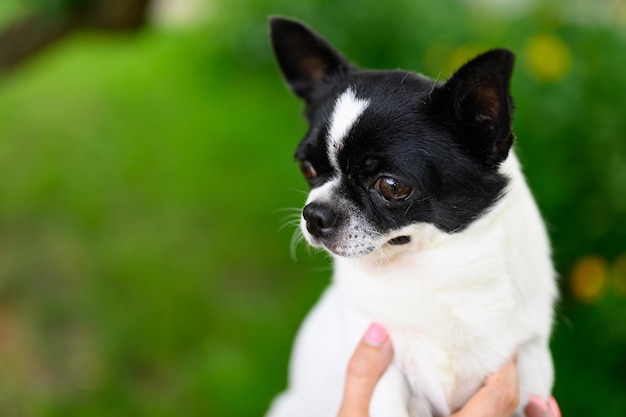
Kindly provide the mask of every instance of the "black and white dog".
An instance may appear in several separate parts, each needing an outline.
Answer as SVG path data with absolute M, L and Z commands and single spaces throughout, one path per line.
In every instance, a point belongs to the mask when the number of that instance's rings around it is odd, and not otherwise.
M 312 246 L 325 248 L 334 256 L 334 279 L 304 323 L 295 342 L 287 390 L 273 402 L 268 417 L 328 417 L 336 415 L 341 398 L 347 361 L 369 322 L 378 322 L 389 330 L 395 353 L 394 362 L 378 385 L 371 406 L 372 417 L 447 416 L 464 405 L 480 387 L 484 379 L 517 351 L 521 402 L 516 414 L 520 417 L 531 393 L 547 400 L 553 384 L 553 367 L 548 345 L 557 290 L 547 233 L 512 149 L 512 101 L 508 90 L 515 56 L 507 50 L 491 50 L 463 65 L 447 82 L 439 82 L 411 72 L 359 70 L 326 41 L 299 22 L 273 17 L 270 22 L 272 43 L 278 63 L 291 89 L 305 102 L 309 129 L 297 149 L 296 158 L 311 190 L 301 216 L 301 231 Z

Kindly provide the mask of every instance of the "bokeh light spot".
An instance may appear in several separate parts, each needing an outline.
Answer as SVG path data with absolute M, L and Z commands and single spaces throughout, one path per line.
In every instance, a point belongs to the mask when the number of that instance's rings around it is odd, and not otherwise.
M 606 260 L 599 256 L 589 255 L 580 259 L 573 268 L 571 273 L 569 282 L 571 291 L 575 298 L 584 303 L 588 304 L 592 304 L 598 301 L 605 291 L 607 284 L 608 266 Z
M 486 51 L 484 48 L 478 45 L 474 44 L 466 44 L 460 46 L 456 48 L 450 53 L 446 62 L 444 66 L 444 73 L 447 75 L 451 75 L 463 65 L 481 53 Z
M 626 296 L 626 253 L 624 253 L 616 260 L 612 268 L 612 272 L 614 287 L 616 292 L 622 296 Z
M 532 37 L 527 41 L 524 50 L 525 64 L 531 76 L 536 79 L 543 82 L 555 82 L 564 78 L 570 71 L 572 64 L 572 56 L 569 46 L 560 38 L 552 34 L 540 34 Z

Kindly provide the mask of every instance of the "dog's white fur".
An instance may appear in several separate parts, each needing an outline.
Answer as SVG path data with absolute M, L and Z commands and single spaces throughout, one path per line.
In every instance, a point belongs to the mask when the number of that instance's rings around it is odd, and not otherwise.
M 369 104 L 369 100 L 358 99 L 353 89 L 349 88 L 337 98 L 330 121 L 330 125 L 328 137 L 328 152 L 330 161 L 334 168 L 338 170 L 337 154 L 342 146 L 344 140 L 350 129 L 355 123 Z
M 374 251 L 366 256 L 348 258 L 336 255 L 333 281 L 305 321 L 296 339 L 290 369 L 288 390 L 276 399 L 268 413 L 268 417 L 330 417 L 336 415 L 341 399 L 347 362 L 368 324 L 375 321 L 389 329 L 395 352 L 393 364 L 377 386 L 371 408 L 371 417 L 447 416 L 462 407 L 481 385 L 486 377 L 517 352 L 520 383 L 520 405 L 516 415 L 523 416 L 523 407 L 531 394 L 548 399 L 553 384 L 553 370 L 548 345 L 552 324 L 552 309 L 557 293 L 549 243 L 543 222 L 523 176 L 516 155 L 512 152 L 499 169 L 510 181 L 506 194 L 490 211 L 462 232 L 446 233 L 429 224 L 416 224 L 398 231 L 391 236 L 379 236 Z M 333 198 L 334 180 L 312 191 L 307 202 Z M 411 236 L 410 244 L 393 246 L 385 243 L 393 236 Z M 311 243 L 316 244 L 303 223 L 303 231 Z M 353 114 L 360 113 L 364 107 L 352 107 Z

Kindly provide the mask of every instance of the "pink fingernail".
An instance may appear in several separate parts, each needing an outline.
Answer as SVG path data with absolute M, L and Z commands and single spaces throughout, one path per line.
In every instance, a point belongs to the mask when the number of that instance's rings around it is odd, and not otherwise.
M 376 323 L 372 323 L 368 328 L 363 338 L 365 342 L 369 345 L 377 347 L 381 345 L 386 341 L 388 337 L 388 333 L 386 329 L 381 325 Z
M 562 417 L 562 415 L 559 407 L 557 402 L 554 397 L 551 397 L 548 401 L 547 403 L 548 407 L 551 411 L 555 417 Z
M 541 409 L 541 411 L 547 411 L 548 409 L 547 405 L 546 404 L 542 399 L 537 396 L 531 395 L 529 399 L 529 405 L 531 405 L 537 408 Z

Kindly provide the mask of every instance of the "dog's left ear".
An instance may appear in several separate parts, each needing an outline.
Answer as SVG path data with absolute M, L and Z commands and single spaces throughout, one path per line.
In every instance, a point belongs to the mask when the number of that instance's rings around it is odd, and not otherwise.
M 442 86 L 436 89 L 431 96 L 431 104 L 441 112 L 443 105 L 460 127 L 462 145 L 476 158 L 488 168 L 495 168 L 506 159 L 514 141 L 512 130 L 512 100 L 510 94 L 510 81 L 514 64 L 514 54 L 508 50 L 496 49 L 485 53 L 473 59 L 463 66 Z
M 274 52 L 284 76 L 293 92 L 309 104 L 316 89 L 325 77 L 346 73 L 352 68 L 346 59 L 324 39 L 306 26 L 294 20 L 273 16 L 270 20 L 270 34 Z

